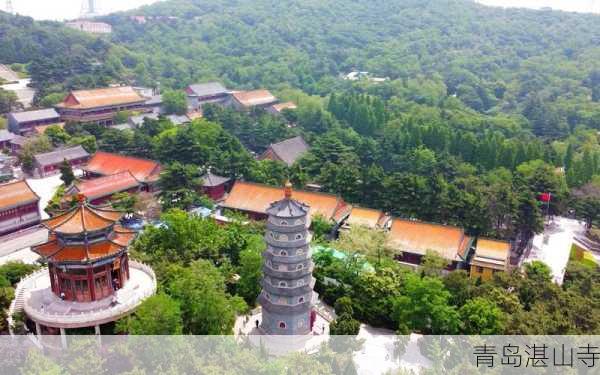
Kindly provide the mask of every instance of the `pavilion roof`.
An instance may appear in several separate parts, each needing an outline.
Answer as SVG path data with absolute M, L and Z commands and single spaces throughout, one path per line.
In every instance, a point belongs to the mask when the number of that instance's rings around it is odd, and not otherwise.
M 471 261 L 471 265 L 479 266 L 502 270 L 506 270 L 508 267 L 508 261 L 510 254 L 510 243 L 503 241 L 494 240 L 483 238 L 478 238 L 474 257 Z
M 465 258 L 474 239 L 465 234 L 463 229 L 452 226 L 408 220 L 398 219 L 393 219 L 389 237 L 390 245 L 399 251 L 421 255 L 425 255 L 429 251 L 433 251 L 448 260 L 453 261 Z
M 268 150 L 260 157 L 263 158 L 268 154 L 270 149 L 277 158 L 289 166 L 291 166 L 309 150 L 309 146 L 304 140 L 302 136 L 298 136 L 276 143 L 270 145 Z
M 272 93 L 267 90 L 255 90 L 253 91 L 244 91 L 236 92 L 232 94 L 235 99 L 241 104 L 246 107 L 250 107 L 268 104 L 276 103 L 278 100 Z
M 99 231 L 106 229 L 114 225 L 123 216 L 122 212 L 110 209 L 96 207 L 88 204 L 83 197 L 75 207 L 64 213 L 46 220 L 42 223 L 50 232 L 68 235 L 73 235 Z
M 105 240 L 87 244 L 80 244 L 74 245 L 66 244 L 52 232 L 47 243 L 33 247 L 32 250 L 49 261 L 63 263 L 78 263 L 96 261 L 111 257 L 125 250 L 134 239 L 137 233 L 125 229 L 118 225 L 113 228 L 113 231 Z

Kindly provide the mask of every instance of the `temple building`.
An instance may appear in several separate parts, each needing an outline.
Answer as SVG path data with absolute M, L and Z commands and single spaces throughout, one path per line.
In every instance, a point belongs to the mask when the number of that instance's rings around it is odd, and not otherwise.
M 225 196 L 226 192 L 231 185 L 231 179 L 227 177 L 216 175 L 209 171 L 200 178 L 201 184 L 200 190 L 204 194 L 213 200 L 217 201 L 221 199 Z
M 304 140 L 302 136 L 298 136 L 277 143 L 271 144 L 263 154 L 259 156 L 258 160 L 269 160 L 278 161 L 284 163 L 290 168 L 292 165 L 309 151 L 309 145 Z
M 125 229 L 118 223 L 123 214 L 118 211 L 89 205 L 83 196 L 79 196 L 78 204 L 69 211 L 46 220 L 41 224 L 49 230 L 49 238 L 47 243 L 33 247 L 32 250 L 48 262 L 48 268 L 43 269 L 24 279 L 18 286 L 15 294 L 23 306 L 26 316 L 35 323 L 35 329 L 38 336 L 60 332 L 63 337 L 63 345 L 66 345 L 65 330 L 72 328 L 96 327 L 96 334 L 100 334 L 100 325 L 115 321 L 131 312 L 146 298 L 156 292 L 156 282 L 155 275 L 149 267 L 130 260 L 128 254 L 128 247 L 136 237 L 136 233 Z
M 228 100 L 230 93 L 220 82 L 209 82 L 208 83 L 194 84 L 189 86 L 185 89 L 188 99 L 188 105 L 191 110 L 200 110 L 204 104 L 221 104 Z
M 218 203 L 221 209 L 237 211 L 237 212 L 248 215 L 250 219 L 257 220 L 266 220 L 268 216 L 266 209 L 269 205 L 280 197 L 281 193 L 281 189 L 276 187 L 260 184 L 241 181 L 236 181 L 232 189 L 222 202 Z M 307 203 L 311 208 L 311 215 L 320 215 L 326 220 L 331 221 L 336 230 L 350 214 L 352 210 L 352 205 L 348 204 L 340 197 L 332 194 L 304 191 L 295 191 L 295 195 L 298 200 Z
M 104 204 L 110 200 L 114 194 L 121 193 L 127 193 L 134 194 L 140 191 L 142 185 L 129 171 L 125 171 L 111 175 L 87 180 L 77 181 L 65 191 L 65 197 L 69 199 L 82 194 L 91 204 L 96 205 Z
M 7 114 L 8 128 L 12 133 L 20 135 L 27 135 L 35 132 L 35 127 L 40 126 L 56 124 L 60 123 L 60 117 L 56 110 L 52 109 L 40 109 L 42 110 L 37 110 L 21 112 L 15 112 Z
M 265 240 L 268 248 L 263 252 L 263 267 L 262 290 L 258 300 L 262 308 L 262 321 L 260 326 L 263 332 L 268 335 L 306 335 L 311 333 L 316 317 L 316 312 L 313 308 L 318 296 L 313 290 L 315 280 L 312 275 L 314 265 L 311 258 L 311 251 L 310 247 L 311 235 L 308 229 L 310 225 L 309 206 L 296 200 L 292 199 L 292 185 L 288 182 L 285 188 L 284 199 L 271 204 L 267 210 L 268 218 Z
M 265 109 L 270 106 L 277 103 L 278 99 L 270 92 L 267 90 L 256 90 L 252 91 L 244 91 L 234 92 L 231 96 L 230 101 L 230 105 L 234 108 L 238 110 L 244 111 L 248 111 L 256 108 L 260 108 Z
M 25 180 L 0 185 L 0 235 L 2 235 L 20 230 L 40 223 L 41 218 L 40 214 L 39 205 L 40 198 L 31 188 Z
M 479 278 L 484 281 L 490 280 L 496 272 L 505 272 L 509 271 L 510 243 L 503 241 L 494 240 L 483 238 L 478 238 L 474 254 L 470 262 L 470 276 L 473 278 Z
M 141 185 L 140 190 L 147 192 L 154 192 L 158 187 L 158 182 L 162 168 L 160 163 L 151 160 L 98 151 L 94 154 L 87 164 L 82 168 L 85 178 L 90 179 L 105 176 L 110 176 L 124 172 L 129 172 Z
M 114 122 L 114 116 L 121 111 L 146 111 L 145 105 L 147 100 L 131 87 L 112 87 L 98 89 L 73 91 L 60 103 L 55 106 L 63 122 L 68 121 L 82 123 L 97 123 L 103 125 L 112 125 Z
M 34 158 L 33 175 L 36 177 L 46 177 L 60 173 L 60 169 L 64 162 L 66 160 L 72 168 L 79 168 L 89 160 L 90 156 L 81 145 L 65 148 L 49 152 L 35 155 Z

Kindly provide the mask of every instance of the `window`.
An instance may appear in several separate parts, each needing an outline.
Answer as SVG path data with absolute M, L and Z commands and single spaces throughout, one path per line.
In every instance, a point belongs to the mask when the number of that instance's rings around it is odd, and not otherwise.
M 299 286 L 299 287 L 304 285 L 304 280 L 301 279 L 297 281 L 297 286 Z
M 287 256 L 288 255 L 287 252 L 282 250 L 280 253 L 281 256 Z
M 298 219 L 295 221 L 295 225 L 300 225 L 304 224 L 304 221 L 302 219 Z
M 304 297 L 300 297 L 298 300 L 298 303 L 304 303 L 304 299 L 305 301 Z
M 302 234 L 296 234 L 295 238 L 297 239 L 295 240 L 299 240 L 303 238 Z
M 289 225 L 288 224 L 288 222 L 284 220 L 283 219 L 280 223 L 280 225 L 285 226 Z
M 298 323 L 298 328 L 302 328 L 304 325 L 304 320 L 299 320 Z
M 287 287 L 287 283 L 284 281 L 280 281 L 279 283 L 279 287 Z
M 296 255 L 302 255 L 304 254 L 304 250 L 303 249 L 299 249 L 296 251 Z
M 282 329 L 286 329 L 286 325 L 285 322 L 281 321 L 279 323 L 279 328 Z
M 271 297 L 269 293 L 266 293 L 265 296 L 267 300 L 271 300 Z
M 302 270 L 304 267 L 304 265 L 302 264 L 298 264 L 296 268 L 298 270 Z
M 483 273 L 483 267 L 479 266 L 477 268 L 477 273 Z

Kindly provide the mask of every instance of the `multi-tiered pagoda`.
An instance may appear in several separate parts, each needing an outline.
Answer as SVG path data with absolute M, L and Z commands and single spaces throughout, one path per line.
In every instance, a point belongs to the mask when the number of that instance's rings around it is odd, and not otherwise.
M 33 248 L 32 250 L 48 260 L 51 287 L 54 294 L 63 300 L 82 302 L 88 302 L 100 300 L 112 295 L 126 284 L 129 278 L 129 270 L 127 250 L 130 243 L 135 237 L 135 232 L 124 229 L 117 223 L 124 213 L 113 210 L 91 206 L 80 195 L 78 205 L 67 212 L 47 220 L 43 224 L 50 232 L 49 242 Z
M 263 268 L 262 291 L 258 299 L 262 309 L 262 320 L 261 327 L 266 335 L 305 335 L 311 333 L 316 315 L 313 311 L 313 306 L 317 296 L 313 289 L 315 281 L 312 275 L 314 265 L 311 259 L 310 244 L 311 236 L 308 230 L 310 225 L 309 206 L 292 199 L 292 185 L 288 182 L 285 188 L 284 199 L 274 203 L 267 209 L 268 218 L 266 236 L 267 248 L 263 254 L 264 263 Z

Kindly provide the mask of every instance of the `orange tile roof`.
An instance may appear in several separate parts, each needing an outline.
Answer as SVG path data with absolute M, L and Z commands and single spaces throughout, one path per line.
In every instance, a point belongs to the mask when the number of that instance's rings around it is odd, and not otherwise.
M 14 182 L 0 185 L 0 211 L 2 211 L 28 204 L 36 202 L 40 200 L 39 196 L 32 190 L 25 180 Z
M 128 171 L 124 171 L 113 175 L 105 176 L 89 180 L 84 180 L 77 183 L 75 185 L 68 193 L 69 195 L 78 194 L 83 194 L 88 200 L 92 200 L 109 196 L 113 194 L 129 190 L 140 186 L 140 182 Z
M 422 255 L 425 255 L 428 250 L 436 251 L 440 256 L 452 261 L 457 260 L 457 257 L 465 257 L 473 238 L 465 235 L 464 230 L 460 228 L 451 226 L 398 219 L 393 219 L 389 237 L 391 247 L 396 247 L 399 252 L 405 252 Z
M 249 107 L 274 103 L 278 100 L 274 95 L 267 90 L 256 90 L 252 91 L 244 91 L 236 92 L 232 94 L 235 99 L 241 104 L 246 107 Z
M 115 87 L 85 90 L 72 91 L 65 99 L 63 102 L 57 105 L 58 108 L 79 109 L 89 109 L 94 108 L 129 104 L 138 103 L 138 102 L 142 103 L 146 101 L 146 99 L 140 96 L 132 87 L 127 86 L 125 87 Z
M 236 181 L 230 193 L 221 204 L 221 207 L 260 214 L 266 214 L 266 211 L 270 204 L 284 198 L 283 188 L 247 182 Z M 344 202 L 340 197 L 330 194 L 295 190 L 293 193 L 293 198 L 310 206 L 312 215 L 316 214 L 320 214 L 326 218 L 339 222 L 345 218 L 351 210 L 352 206 Z
M 70 235 L 75 234 L 82 234 L 86 232 L 93 232 L 103 230 L 115 224 L 124 215 L 118 211 L 100 208 L 89 205 L 85 202 L 79 204 L 70 210 L 58 216 L 45 220 L 42 224 L 52 232 Z
M 349 217 L 346 222 L 350 225 L 360 225 L 365 226 L 371 228 L 383 228 L 388 220 L 390 220 L 389 216 L 385 215 L 383 211 L 367 208 L 357 207 L 353 207 Z
M 510 243 L 504 241 L 500 241 L 483 238 L 478 238 L 474 257 L 471 262 L 472 265 L 487 267 L 502 270 L 507 270 L 509 261 L 510 251 Z
M 82 169 L 88 172 L 105 176 L 113 175 L 122 172 L 129 171 L 138 181 L 146 183 L 158 181 L 161 169 L 161 165 L 157 162 L 150 160 L 126 156 L 104 152 L 97 152 Z
M 129 243 L 124 245 L 110 241 L 106 241 L 95 243 L 88 245 L 66 245 L 54 237 L 47 243 L 32 248 L 32 250 L 44 258 L 54 262 L 77 262 L 94 261 L 113 256 L 126 249 Z M 135 233 L 131 232 L 131 238 L 129 242 L 135 237 Z
M 297 107 L 295 103 L 291 102 L 283 102 L 285 103 L 281 103 L 273 105 L 272 107 L 275 111 L 280 112 L 286 109 L 291 109 L 289 110 L 297 109 Z

